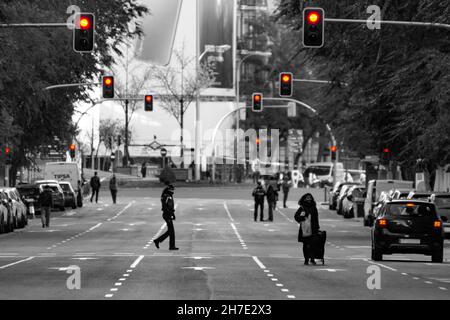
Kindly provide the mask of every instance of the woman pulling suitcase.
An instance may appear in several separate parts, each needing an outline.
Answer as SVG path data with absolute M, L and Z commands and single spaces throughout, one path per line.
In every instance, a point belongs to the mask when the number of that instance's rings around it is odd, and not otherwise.
M 320 228 L 319 224 L 318 211 L 313 197 L 310 193 L 306 193 L 308 194 L 303 195 L 299 201 L 300 206 L 296 213 L 294 218 L 300 225 L 299 227 L 298 242 L 303 242 L 303 252 L 305 261 L 304 264 L 307 265 L 310 263 L 316 266 L 314 250 L 314 245 L 318 237 Z

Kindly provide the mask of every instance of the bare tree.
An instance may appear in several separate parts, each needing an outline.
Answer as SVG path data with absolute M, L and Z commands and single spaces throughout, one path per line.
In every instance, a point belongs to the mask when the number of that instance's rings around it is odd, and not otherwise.
M 161 86 L 163 91 L 159 96 L 162 108 L 175 118 L 179 125 L 181 130 L 180 141 L 180 151 L 181 159 L 183 159 L 183 151 L 184 145 L 183 141 L 184 115 L 187 110 L 195 99 L 198 91 L 211 86 L 215 81 L 215 74 L 212 62 L 201 64 L 198 74 L 195 71 L 195 57 L 186 57 L 184 47 L 179 50 L 174 50 L 175 63 L 172 64 L 176 67 L 165 67 L 155 66 L 153 70 L 153 77 Z M 184 164 L 182 161 L 182 168 Z

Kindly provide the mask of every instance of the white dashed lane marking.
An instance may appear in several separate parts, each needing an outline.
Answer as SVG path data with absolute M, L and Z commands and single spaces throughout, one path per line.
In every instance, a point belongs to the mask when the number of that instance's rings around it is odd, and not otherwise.
M 263 272 L 272 280 L 270 281 L 277 282 L 275 285 L 276 287 L 280 288 L 281 292 L 285 293 L 289 292 L 289 290 L 285 288 L 281 288 L 284 287 L 285 286 L 281 283 L 279 283 L 277 278 L 272 278 L 274 276 L 266 267 L 260 260 L 258 257 L 254 256 L 252 256 L 252 258 L 259 267 L 259 268 L 263 270 Z M 286 297 L 289 299 L 294 299 L 297 298 L 293 295 L 287 295 Z
M 123 284 L 128 278 L 133 271 L 135 269 L 145 256 L 143 254 L 136 259 L 126 271 L 119 279 L 114 285 L 115 286 L 108 291 L 113 292 L 117 292 L 119 288 L 117 287 L 121 287 Z M 111 293 L 108 293 L 103 297 L 107 298 L 111 298 L 115 295 Z

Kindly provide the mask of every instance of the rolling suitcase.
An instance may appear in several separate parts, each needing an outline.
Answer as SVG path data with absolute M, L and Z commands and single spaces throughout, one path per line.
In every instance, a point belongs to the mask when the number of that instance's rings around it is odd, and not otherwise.
M 325 263 L 324 255 L 325 253 L 326 235 L 326 231 L 319 231 L 318 234 L 314 235 L 313 238 L 312 244 L 312 248 L 314 259 L 318 259 L 322 260 L 322 265 L 326 264 Z

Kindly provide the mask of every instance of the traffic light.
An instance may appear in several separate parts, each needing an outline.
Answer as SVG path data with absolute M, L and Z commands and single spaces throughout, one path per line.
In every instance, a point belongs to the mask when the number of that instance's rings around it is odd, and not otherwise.
M 153 110 L 153 95 L 146 95 L 144 100 L 145 110 L 145 111 L 150 112 L 154 111 Z
M 323 46 L 324 42 L 324 19 L 325 13 L 322 8 L 305 8 L 303 12 L 303 43 L 304 47 L 319 48 Z
M 7 165 L 11 165 L 12 163 L 12 151 L 10 147 L 5 147 L 4 151 L 5 155 L 5 164 Z
M 260 93 L 253 93 L 252 100 L 252 111 L 255 112 L 262 112 L 263 110 L 263 95 Z
M 70 156 L 73 160 L 75 158 L 75 154 L 76 148 L 75 144 L 72 143 L 69 147 L 70 155 Z
M 330 150 L 331 152 L 331 159 L 332 161 L 336 161 L 337 159 L 337 147 L 335 146 L 331 146 Z
M 112 76 L 103 76 L 102 81 L 103 86 L 102 90 L 102 94 L 103 98 L 108 99 L 113 99 L 114 97 L 114 77 Z
M 291 97 L 293 93 L 293 74 L 291 73 L 280 73 L 280 78 L 279 80 L 280 84 L 279 95 L 282 97 Z
M 95 18 L 93 14 L 89 13 L 78 13 L 75 17 L 75 27 L 73 30 L 73 47 L 75 52 L 92 52 L 94 48 Z
M 390 158 L 390 149 L 386 147 L 383 149 L 382 156 L 382 161 L 380 161 L 384 164 L 388 164 L 391 159 Z
M 118 146 L 121 146 L 121 135 L 118 135 L 117 142 Z

